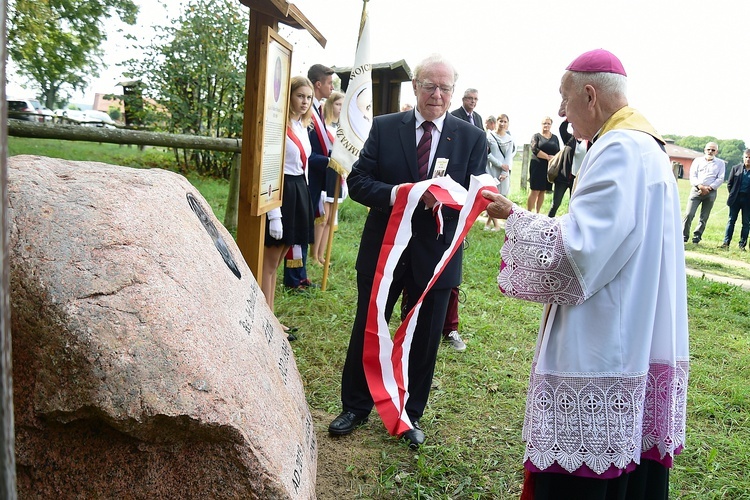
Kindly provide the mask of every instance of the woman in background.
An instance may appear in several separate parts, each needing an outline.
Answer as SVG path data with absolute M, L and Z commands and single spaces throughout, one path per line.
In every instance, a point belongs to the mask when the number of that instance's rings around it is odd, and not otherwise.
M 508 131 L 509 125 L 509 119 L 506 114 L 502 114 L 496 119 L 491 116 L 487 121 L 493 120 L 493 124 L 492 129 L 488 127 L 487 137 L 489 149 L 487 168 L 486 172 L 495 179 L 500 194 L 507 197 L 510 189 L 510 175 L 512 163 L 516 152 L 516 148 L 513 139 Z M 489 230 L 491 225 L 493 231 L 499 231 L 499 221 L 488 216 L 484 229 Z
M 547 179 L 547 174 L 548 160 L 561 150 L 557 137 L 551 132 L 552 120 L 550 117 L 545 117 L 542 122 L 542 132 L 534 134 L 531 139 L 531 149 L 532 155 L 529 168 L 530 188 L 530 192 L 527 202 L 527 210 L 539 213 L 545 197 L 545 192 L 552 190 L 552 186 Z
M 492 177 L 498 189 L 501 182 L 500 178 L 504 172 L 500 169 L 501 162 L 499 150 L 499 142 L 496 138 L 495 131 L 497 127 L 497 119 L 494 115 L 490 115 L 485 121 L 485 125 L 488 147 L 488 155 L 486 169 L 486 173 Z M 492 218 L 487 213 L 487 218 L 483 229 L 488 231 L 492 227 L 493 232 L 499 230 L 499 224 L 497 220 Z
M 337 180 L 339 181 L 339 204 L 345 199 L 346 195 L 345 191 L 346 187 L 345 178 L 339 177 L 334 169 L 326 168 L 325 190 L 320 194 L 324 202 L 324 215 L 315 222 L 315 241 L 312 252 L 313 262 L 321 264 L 325 264 L 325 257 L 329 232 L 329 222 L 333 209 L 334 193 Z M 323 106 L 324 121 L 330 133 L 335 137 L 338 126 L 345 94 L 334 90 Z M 336 217 L 333 222 L 336 224 Z
M 261 287 L 269 307 L 273 313 L 276 283 L 277 270 L 290 248 L 295 245 L 306 246 L 314 241 L 314 218 L 311 198 L 307 183 L 307 160 L 312 150 L 307 131 L 311 118 L 313 86 L 309 79 L 303 76 L 294 76 L 291 82 L 289 111 L 286 130 L 282 206 L 268 212 Z M 289 333 L 289 340 L 296 340 L 290 328 L 282 325 L 283 329 Z
M 499 140 L 499 147 L 502 158 L 501 168 L 506 174 L 502 179 L 498 187 L 501 194 L 507 197 L 510 190 L 510 175 L 513 162 L 517 149 L 509 131 L 509 117 L 505 114 L 500 114 L 497 121 L 496 135 Z

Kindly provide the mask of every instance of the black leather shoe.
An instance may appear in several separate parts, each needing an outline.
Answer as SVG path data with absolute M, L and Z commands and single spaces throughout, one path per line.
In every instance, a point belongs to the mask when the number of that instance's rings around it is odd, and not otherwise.
M 410 449 L 417 450 L 425 441 L 425 435 L 420 426 L 418 421 L 412 422 L 413 428 L 403 433 L 400 437 L 404 440 L 407 441 Z
M 693 238 L 692 241 L 693 244 L 698 244 L 700 243 L 700 239 L 698 238 Z
M 344 411 L 330 423 L 328 430 L 330 435 L 346 435 L 351 433 L 358 427 L 362 425 L 368 421 L 368 416 L 358 416 L 352 412 Z

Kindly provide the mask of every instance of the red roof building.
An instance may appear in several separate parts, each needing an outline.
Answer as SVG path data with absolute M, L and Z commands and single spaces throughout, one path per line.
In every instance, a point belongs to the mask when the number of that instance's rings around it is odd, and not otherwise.
M 689 178 L 690 172 L 690 167 L 694 159 L 703 156 L 703 153 L 692 150 L 676 145 L 668 140 L 667 144 L 665 146 L 666 151 L 674 167 L 677 162 L 680 166 L 677 175 L 678 178 Z

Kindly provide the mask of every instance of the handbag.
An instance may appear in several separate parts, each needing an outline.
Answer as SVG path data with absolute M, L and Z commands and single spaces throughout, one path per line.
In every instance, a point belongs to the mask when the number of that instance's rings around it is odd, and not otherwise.
M 566 160 L 566 158 L 569 158 L 572 153 L 572 148 L 566 145 L 551 158 L 548 161 L 547 178 L 550 183 L 554 182 L 558 176 L 560 171 Z

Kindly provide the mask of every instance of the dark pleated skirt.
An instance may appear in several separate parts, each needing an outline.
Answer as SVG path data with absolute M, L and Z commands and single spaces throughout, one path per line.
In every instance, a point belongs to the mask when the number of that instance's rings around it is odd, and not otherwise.
M 314 242 L 314 217 L 311 198 L 304 175 L 295 176 L 284 174 L 284 181 L 281 210 L 282 214 L 283 236 L 281 240 L 272 239 L 268 232 L 268 220 L 266 224 L 265 246 L 270 246 L 287 245 L 285 246 L 300 245 L 305 246 Z

